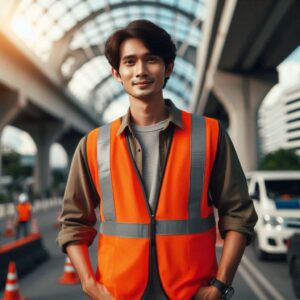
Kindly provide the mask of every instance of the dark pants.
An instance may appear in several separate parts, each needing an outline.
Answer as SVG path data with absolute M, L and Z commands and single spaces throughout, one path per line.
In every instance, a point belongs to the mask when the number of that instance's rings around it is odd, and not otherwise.
M 26 221 L 19 221 L 17 225 L 16 235 L 16 239 L 18 239 L 22 237 L 22 236 L 24 237 L 28 235 L 28 223 L 30 222 Z

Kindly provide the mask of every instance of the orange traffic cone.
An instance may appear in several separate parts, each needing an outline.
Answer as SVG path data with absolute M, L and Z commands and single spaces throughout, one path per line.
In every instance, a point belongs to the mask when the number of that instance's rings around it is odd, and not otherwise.
M 70 257 L 67 257 L 64 266 L 64 272 L 63 276 L 58 279 L 58 283 L 61 284 L 78 284 L 80 281 L 77 275 L 76 271 L 71 262 L 69 258 Z
M 15 263 L 12 260 L 9 264 L 7 277 L 4 294 L 4 298 L 0 300 L 26 300 L 29 298 L 25 298 L 21 296 L 20 297 L 19 289 L 18 280 L 17 276 Z
M 7 237 L 13 237 L 15 234 L 14 226 L 13 221 L 11 218 L 8 218 L 6 221 L 5 231 L 3 233 L 4 236 Z

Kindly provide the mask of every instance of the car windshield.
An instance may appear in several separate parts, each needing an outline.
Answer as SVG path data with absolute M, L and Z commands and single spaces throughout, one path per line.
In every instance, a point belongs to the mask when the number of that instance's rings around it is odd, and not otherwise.
M 265 182 L 266 190 L 268 198 L 270 198 L 276 200 L 292 200 L 299 199 L 300 197 L 300 179 L 291 179 L 285 180 L 281 179 L 279 180 L 266 180 Z

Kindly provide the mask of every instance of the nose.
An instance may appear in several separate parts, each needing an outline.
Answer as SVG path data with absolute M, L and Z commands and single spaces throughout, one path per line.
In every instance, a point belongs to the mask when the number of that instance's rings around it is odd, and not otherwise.
M 139 61 L 136 65 L 136 77 L 139 78 L 143 77 L 147 75 L 147 69 L 146 65 L 143 61 Z

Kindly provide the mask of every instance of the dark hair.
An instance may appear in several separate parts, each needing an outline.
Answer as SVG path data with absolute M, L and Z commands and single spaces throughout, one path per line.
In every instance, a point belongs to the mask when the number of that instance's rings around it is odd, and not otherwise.
M 124 28 L 118 30 L 113 33 L 107 40 L 105 46 L 105 55 L 108 60 L 110 64 L 115 70 L 119 71 L 120 59 L 120 47 L 123 42 L 128 39 L 132 38 L 136 38 L 142 41 L 146 48 L 150 49 L 150 52 L 162 58 L 164 62 L 166 67 L 170 64 L 174 62 L 176 55 L 176 47 L 170 35 L 162 28 L 151 22 L 147 20 L 142 19 L 131 22 Z M 164 87 L 168 79 L 167 77 L 164 85 Z

